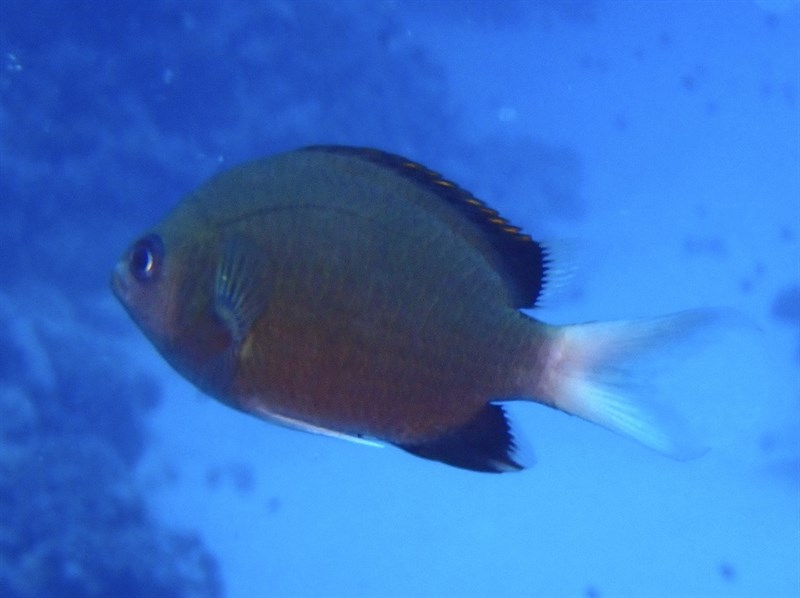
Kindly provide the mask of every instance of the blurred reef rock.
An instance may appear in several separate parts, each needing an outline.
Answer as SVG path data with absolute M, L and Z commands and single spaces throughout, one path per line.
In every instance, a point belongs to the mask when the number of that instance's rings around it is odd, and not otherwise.
M 3 351 L 0 374 L 0 596 L 186 596 L 209 597 L 222 595 L 214 558 L 193 534 L 164 529 L 149 515 L 146 499 L 132 473 L 146 446 L 146 414 L 158 403 L 158 385 L 141 372 L 118 366 L 124 356 L 122 348 L 111 340 L 97 342 L 106 335 L 76 318 L 65 299 L 52 290 L 28 288 L 41 299 L 35 311 L 6 295 L 0 295 L 0 341 Z

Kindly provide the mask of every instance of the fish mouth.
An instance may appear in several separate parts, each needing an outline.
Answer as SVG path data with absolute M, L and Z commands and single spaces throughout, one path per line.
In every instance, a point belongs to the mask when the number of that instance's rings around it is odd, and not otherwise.
M 111 274 L 110 281 L 110 286 L 113 293 L 121 303 L 127 304 L 126 300 L 129 295 L 130 286 L 127 274 L 126 261 L 121 259 L 115 266 Z
M 127 260 L 122 258 L 115 266 L 111 273 L 110 280 L 110 287 L 113 294 L 128 314 L 136 323 L 140 322 L 134 311 L 134 307 L 136 300 L 134 283 L 128 269 Z

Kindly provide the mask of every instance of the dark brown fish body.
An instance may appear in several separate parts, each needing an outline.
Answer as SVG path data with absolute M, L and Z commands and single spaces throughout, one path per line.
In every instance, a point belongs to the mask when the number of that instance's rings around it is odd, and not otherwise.
M 333 434 L 386 440 L 417 454 L 467 468 L 494 471 L 518 468 L 511 456 L 514 446 L 502 409 L 490 402 L 524 398 L 560 407 L 554 374 L 562 365 L 566 343 L 559 330 L 520 313 L 519 308 L 533 306 L 542 289 L 546 261 L 543 248 L 462 189 L 417 164 L 378 151 L 336 147 L 309 148 L 246 164 L 217 176 L 181 202 L 172 214 L 127 253 L 115 272 L 115 292 L 168 361 L 197 386 L 236 408 L 282 423 Z

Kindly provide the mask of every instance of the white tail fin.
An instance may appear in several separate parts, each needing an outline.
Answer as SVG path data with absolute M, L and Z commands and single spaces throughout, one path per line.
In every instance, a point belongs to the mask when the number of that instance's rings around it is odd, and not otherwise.
M 556 328 L 546 367 L 547 373 L 538 393 L 559 409 L 600 425 L 628 437 L 669 456 L 680 459 L 692 458 L 705 452 L 705 447 L 696 439 L 682 420 L 668 409 L 637 394 L 635 379 L 626 368 L 633 361 L 669 347 L 720 320 L 722 312 L 711 310 L 693 310 L 648 320 L 587 323 Z

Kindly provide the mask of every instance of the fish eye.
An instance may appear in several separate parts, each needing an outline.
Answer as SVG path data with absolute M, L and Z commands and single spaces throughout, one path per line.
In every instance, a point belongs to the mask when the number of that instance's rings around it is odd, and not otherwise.
M 158 275 L 163 258 L 164 252 L 163 242 L 158 235 L 152 234 L 144 237 L 135 243 L 130 252 L 129 259 L 129 269 L 134 278 L 141 282 L 146 282 L 151 280 Z

